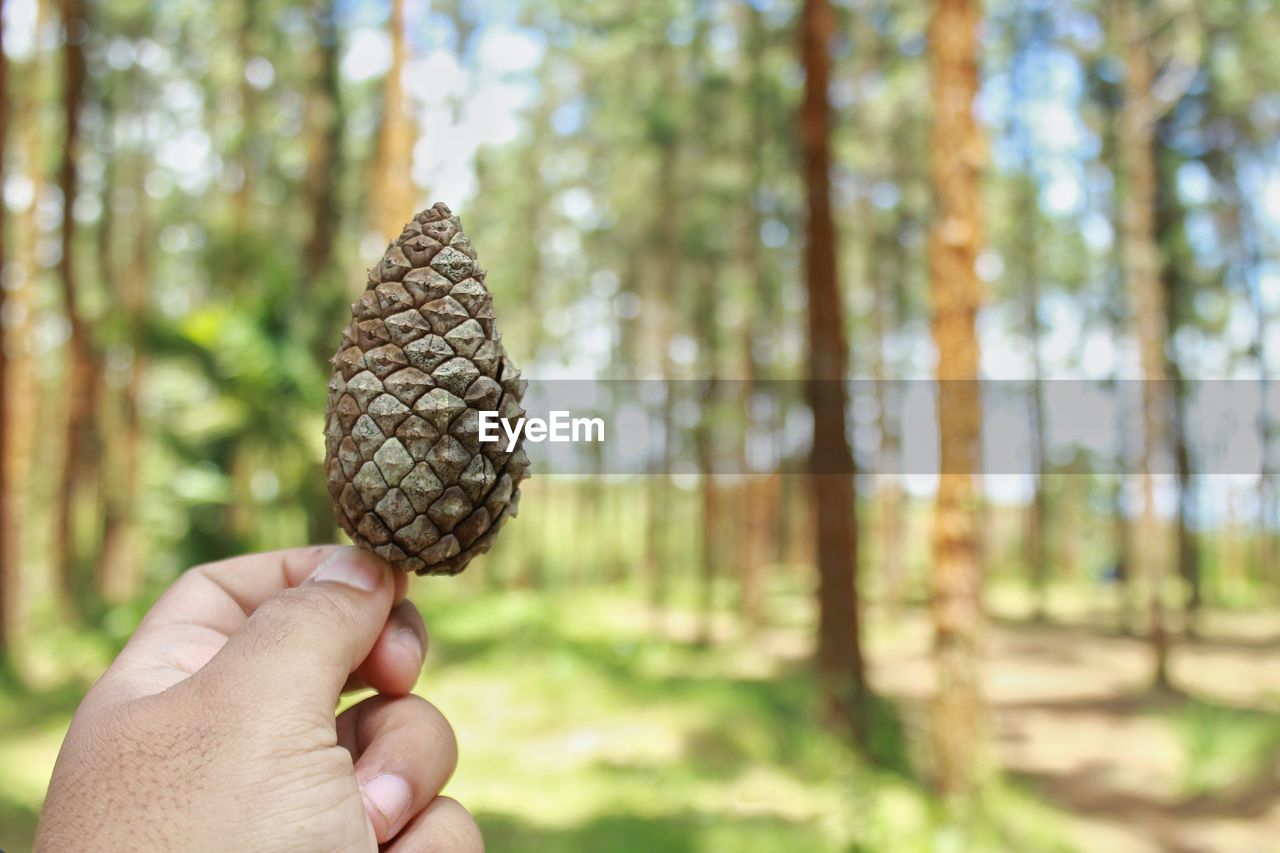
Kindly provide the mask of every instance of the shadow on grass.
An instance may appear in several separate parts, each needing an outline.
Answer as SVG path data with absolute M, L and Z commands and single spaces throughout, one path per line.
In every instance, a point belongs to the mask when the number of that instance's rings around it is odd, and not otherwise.
M 1079 658 L 1073 651 L 1073 641 L 1126 641 L 1134 643 L 1147 643 L 1148 639 L 1143 631 L 1117 630 L 1113 626 L 1092 621 L 1067 621 L 1049 620 L 1037 622 L 1018 617 L 990 614 L 987 621 L 1010 632 L 1010 642 L 1015 643 L 1025 640 L 1050 638 L 1062 642 L 1047 648 L 1042 645 L 1023 646 L 1018 650 L 1028 652 L 1030 657 L 1056 658 L 1068 662 Z M 1207 651 L 1236 653 L 1246 657 L 1268 659 L 1280 650 L 1280 634 L 1262 637 L 1242 637 L 1200 633 L 1175 635 L 1173 645 Z
M 26 805 L 9 800 L 0 790 L 0 848 L 9 853 L 23 853 L 30 850 L 33 841 L 38 814 Z
M 1060 702 L 1044 701 L 1021 703 L 1015 707 L 1057 714 L 1106 715 L 1117 720 L 1156 715 L 1171 726 L 1181 745 L 1183 794 L 1172 796 L 1127 791 L 1115 785 L 1113 762 L 1091 762 L 1060 772 L 1017 773 L 1013 776 L 1060 809 L 1138 829 L 1169 851 L 1190 853 L 1204 848 L 1182 837 L 1182 821 L 1198 819 L 1255 820 L 1272 811 L 1280 801 L 1280 714 L 1222 704 L 1178 691 L 1150 690 L 1133 693 Z
M 877 768 L 912 783 L 920 782 L 916 768 L 912 766 L 907 727 L 900 708 L 897 703 L 886 697 L 873 694 L 871 698 L 870 717 L 871 732 L 867 742 L 867 758 Z
M 535 825 L 514 816 L 498 813 L 482 813 L 476 816 L 489 850 L 517 853 L 649 853 L 692 853 L 710 850 L 748 850 L 754 853 L 789 853 L 800 850 L 818 853 L 835 849 L 811 828 L 774 817 L 742 816 L 726 821 L 725 816 L 689 811 L 645 817 L 626 814 L 604 814 L 570 827 L 550 827 Z
M 447 638 L 432 651 L 441 665 L 464 667 L 489 664 L 500 665 L 514 647 L 547 661 L 566 662 L 589 671 L 621 695 L 640 706 L 651 702 L 684 703 L 696 707 L 713 721 L 688 736 L 685 747 L 703 776 L 729 777 L 762 760 L 793 767 L 825 762 L 834 743 L 820 729 L 820 702 L 813 675 L 806 666 L 769 678 L 748 678 L 717 675 L 707 661 L 723 650 L 655 638 L 637 641 L 633 638 L 567 637 L 559 633 L 556 619 L 546 611 L 521 614 L 521 618 L 481 636 L 447 637 L 447 626 L 439 633 Z M 895 701 L 879 696 L 873 698 L 867 714 L 871 731 L 864 757 L 879 769 L 913 782 L 917 780 L 909 758 L 906 729 Z M 767 743 L 744 736 L 740 723 L 749 721 L 769 732 Z

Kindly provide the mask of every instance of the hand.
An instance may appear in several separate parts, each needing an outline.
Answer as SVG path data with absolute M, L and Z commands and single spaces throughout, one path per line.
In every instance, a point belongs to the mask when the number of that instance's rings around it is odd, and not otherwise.
M 90 691 L 77 711 L 57 761 L 34 846 L 38 853 L 81 851 L 370 851 L 483 851 L 477 824 L 457 802 L 438 795 L 456 766 L 456 741 L 448 722 L 434 706 L 410 693 L 421 668 L 427 637 L 420 614 L 405 597 L 408 579 L 375 556 L 353 548 L 319 547 L 243 557 L 196 568 L 181 577 L 148 613 L 119 657 Z M 379 692 L 335 717 L 334 709 L 342 690 L 368 686 Z

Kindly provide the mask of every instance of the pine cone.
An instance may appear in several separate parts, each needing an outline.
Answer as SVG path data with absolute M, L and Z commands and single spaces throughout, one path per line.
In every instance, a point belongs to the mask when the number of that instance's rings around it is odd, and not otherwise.
M 476 555 L 487 552 L 504 522 L 517 513 L 520 485 L 530 464 L 520 443 L 508 454 L 505 437 L 497 443 L 479 442 L 479 411 L 495 411 L 508 420 L 524 417 L 520 402 L 527 384 L 506 354 L 495 324 L 491 297 L 471 244 L 447 205 L 439 203 L 414 217 L 370 274 L 367 289 L 352 307 L 352 320 L 344 332 L 329 387 L 326 433 L 326 474 L 338 522 L 357 544 L 377 553 L 399 568 L 421 574 L 459 574 Z

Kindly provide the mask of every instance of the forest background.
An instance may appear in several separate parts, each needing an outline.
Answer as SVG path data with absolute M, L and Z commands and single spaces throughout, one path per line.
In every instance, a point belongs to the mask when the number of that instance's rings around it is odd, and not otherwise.
M 433 653 L 420 687 L 457 725 L 464 759 L 450 791 L 475 811 L 493 850 L 1260 850 L 1280 835 L 1280 435 L 1280 135 L 1280 9 L 1262 0 L 933 0 L 553 0 L 234 0 L 0 0 L 0 186 L 0 847 L 27 850 L 52 762 L 75 705 L 162 589 L 186 567 L 233 554 L 338 539 L 320 467 L 327 364 L 367 269 L 413 212 L 441 199 L 460 213 L 486 267 L 507 348 L 532 380 L 656 380 L 642 417 L 660 439 L 644 473 L 538 470 L 497 549 L 458 579 L 417 582 Z

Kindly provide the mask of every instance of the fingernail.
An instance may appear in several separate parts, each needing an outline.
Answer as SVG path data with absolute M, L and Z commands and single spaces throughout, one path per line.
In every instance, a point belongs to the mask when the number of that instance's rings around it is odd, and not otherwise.
M 343 548 L 337 551 L 314 572 L 310 579 L 313 582 L 337 583 L 365 591 L 372 591 L 377 589 L 382 579 L 383 570 L 374 558 L 355 548 Z
M 413 652 L 420 661 L 423 658 L 424 652 L 422 640 L 414 630 L 407 627 L 397 629 L 393 636 L 393 641 L 399 644 Z
M 382 774 L 371 779 L 362 786 L 362 795 L 367 807 L 375 810 L 383 815 L 386 821 L 386 830 L 389 836 L 396 831 L 398 823 L 410 805 L 411 791 L 407 783 L 401 778 L 392 774 Z

